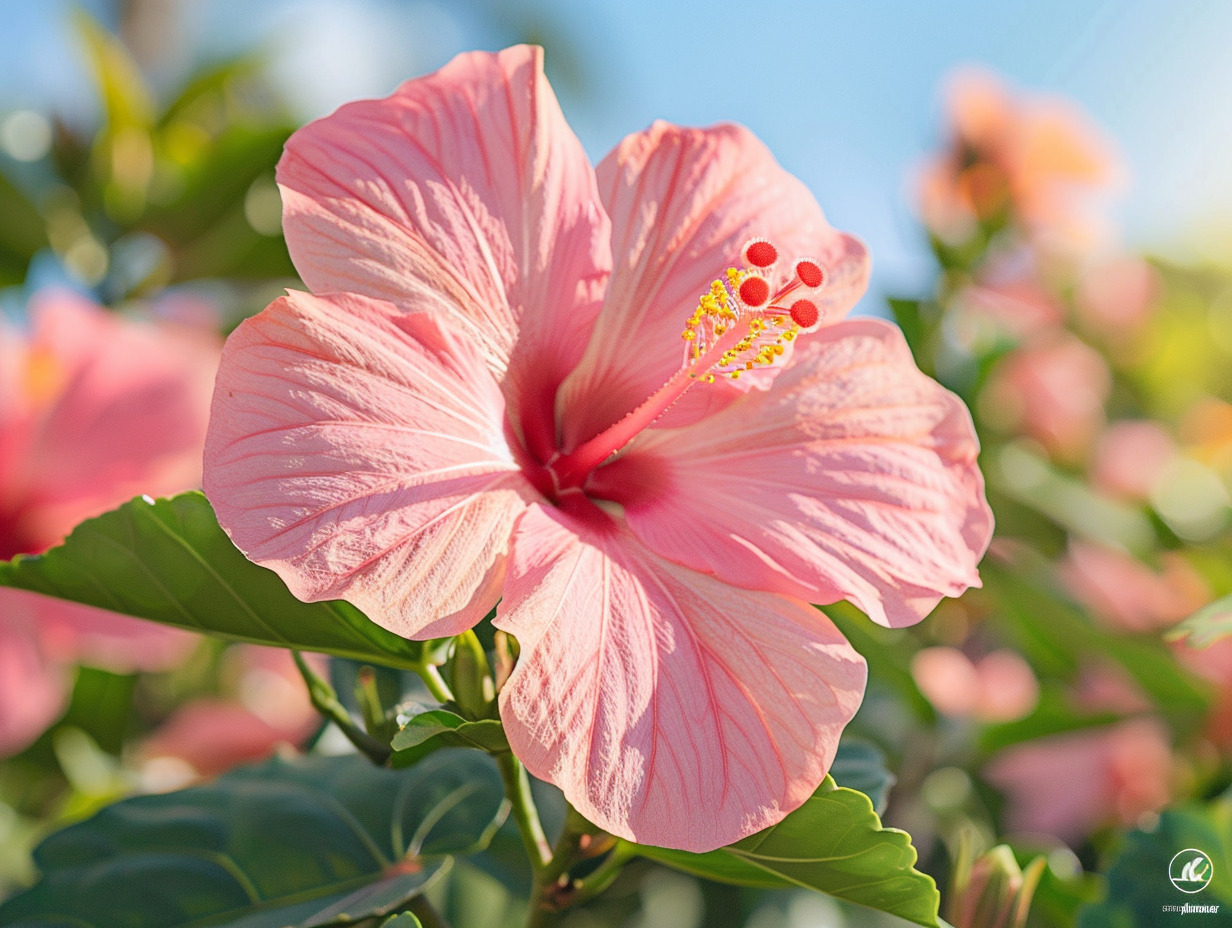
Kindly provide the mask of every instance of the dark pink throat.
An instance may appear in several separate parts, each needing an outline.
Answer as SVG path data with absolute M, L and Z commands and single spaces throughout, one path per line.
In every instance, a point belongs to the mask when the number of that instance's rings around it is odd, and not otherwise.
M 699 299 L 698 306 L 683 324 L 681 365 L 637 407 L 605 429 L 566 453 L 559 448 L 556 432 L 554 390 L 533 405 L 539 418 L 523 426 L 524 473 L 540 493 L 562 507 L 583 496 L 594 472 L 614 459 L 691 389 L 704 389 L 718 378 L 737 380 L 744 374 L 774 364 L 788 353 L 795 338 L 818 327 L 822 314 L 815 302 L 808 298 L 824 286 L 826 274 L 818 263 L 809 259 L 796 259 L 787 270 L 774 271 L 779 261 L 779 250 L 763 239 L 753 239 L 742 250 L 747 269 L 728 268 Z

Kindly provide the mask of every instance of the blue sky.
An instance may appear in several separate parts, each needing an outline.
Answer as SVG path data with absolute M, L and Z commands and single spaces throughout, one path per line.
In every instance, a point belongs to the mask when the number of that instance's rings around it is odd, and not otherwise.
M 403 78 L 438 66 L 464 47 L 499 47 L 510 33 L 492 18 L 532 19 L 546 29 L 550 76 L 555 76 L 567 115 L 594 159 L 623 136 L 658 117 L 693 125 L 731 119 L 748 125 L 813 189 L 834 223 L 866 238 L 876 258 L 875 287 L 882 291 L 911 289 L 927 281 L 928 261 L 910 211 L 906 175 L 939 138 L 940 84 L 955 65 L 980 62 L 1000 72 L 1015 86 L 1070 95 L 1115 139 L 1130 167 L 1131 185 L 1114 208 L 1128 242 L 1186 258 L 1232 259 L 1232 92 L 1232 4 L 1217 0 L 1036 0 L 1032 2 L 745 2 L 714 0 L 704 4 L 651 0 L 539 0 L 528 6 L 472 0 L 178 0 L 180 15 L 192 39 L 168 43 L 165 69 L 260 42 L 274 53 L 276 71 L 304 118 L 322 113 L 348 98 L 386 93 Z M 84 118 L 92 104 L 67 29 L 68 0 L 6 0 L 0 7 L 0 110 L 53 105 Z M 585 79 L 579 89 L 565 82 L 567 52 Z M 81 5 L 106 15 L 105 0 L 86 0 Z

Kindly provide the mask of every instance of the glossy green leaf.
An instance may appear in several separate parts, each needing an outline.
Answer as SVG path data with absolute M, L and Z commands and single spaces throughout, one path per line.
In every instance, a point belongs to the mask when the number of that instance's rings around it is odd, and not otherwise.
M 867 794 L 838 786 L 828 776 L 811 798 L 780 823 L 725 848 L 704 854 L 644 846 L 634 848 L 636 853 L 692 874 L 727 883 L 766 888 L 806 887 L 932 928 L 936 925 L 940 898 L 933 879 L 913 868 L 918 856 L 908 834 L 900 830 L 883 828 Z
M 1190 646 L 1203 649 L 1221 638 L 1232 635 L 1232 594 L 1213 601 L 1186 619 L 1169 632 L 1167 638 L 1174 640 L 1185 640 Z
M 395 752 L 390 761 L 396 768 L 414 763 L 427 754 L 444 747 L 466 747 L 490 752 L 507 751 L 509 747 L 501 723 L 493 718 L 469 722 L 461 716 L 446 709 L 434 709 L 416 715 L 408 720 L 390 743 Z
M 396 667 L 414 667 L 427 657 L 429 643 L 408 641 L 374 624 L 352 606 L 340 601 L 306 604 L 293 597 L 275 573 L 251 563 L 231 544 L 202 493 L 194 492 L 155 501 L 139 498 L 78 526 L 62 544 L 38 556 L 21 556 L 0 565 L 0 583 L 178 627 L 246 642 L 330 653 Z
M 267 928 L 327 926 L 392 913 L 422 892 L 451 863 L 451 856 L 482 849 L 508 812 L 499 775 L 490 760 L 474 752 L 441 751 L 408 771 L 391 771 L 354 756 L 275 760 L 229 773 L 212 784 L 173 793 L 129 799 L 104 808 L 94 816 L 50 836 L 37 847 L 34 857 L 43 879 L 0 907 L 0 925 L 73 925 L 79 928 Z
M 1174 924 L 1222 924 L 1232 912 L 1232 815 L 1232 800 L 1224 798 L 1205 805 L 1191 804 L 1164 811 L 1153 830 L 1131 830 L 1107 871 L 1106 899 L 1080 910 L 1078 928 L 1153 928 Z M 1184 856 L 1173 866 L 1177 854 L 1195 848 L 1207 857 L 1212 868 L 1210 883 L 1203 888 L 1193 889 L 1198 884 L 1174 884 L 1173 877 L 1184 877 Z M 1218 913 L 1184 912 L 1164 907 L 1218 906 Z

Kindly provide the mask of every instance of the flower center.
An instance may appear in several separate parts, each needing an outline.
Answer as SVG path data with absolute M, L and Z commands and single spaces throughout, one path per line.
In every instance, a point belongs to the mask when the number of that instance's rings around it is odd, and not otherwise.
M 656 420 L 695 384 L 713 384 L 721 376 L 737 381 L 745 373 L 772 365 L 786 354 L 786 347 L 801 334 L 817 329 L 823 314 L 812 296 L 825 285 L 825 273 L 818 262 L 805 258 L 795 260 L 787 271 L 779 270 L 779 250 L 765 239 L 754 239 L 741 250 L 747 268 L 728 268 L 720 279 L 714 280 L 680 333 L 685 346 L 680 367 L 660 388 L 626 416 L 567 455 L 558 455 L 546 464 L 557 491 L 580 486 L 593 471 Z

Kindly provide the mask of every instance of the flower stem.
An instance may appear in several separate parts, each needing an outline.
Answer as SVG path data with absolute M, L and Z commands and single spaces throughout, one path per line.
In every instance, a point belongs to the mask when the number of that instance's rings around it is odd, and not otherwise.
M 442 704 L 453 701 L 454 696 L 436 665 L 426 662 L 415 667 L 415 671 L 421 679 L 433 697 Z
M 584 879 L 577 882 L 570 897 L 570 905 L 580 904 L 600 894 L 609 887 L 634 855 L 630 849 L 630 845 L 620 840 L 604 862 Z
M 321 714 L 333 722 L 360 752 L 367 756 L 377 765 L 384 765 L 391 754 L 390 747 L 372 736 L 354 723 L 345 707 L 340 703 L 333 688 L 310 668 L 299 651 L 291 650 L 292 655 L 297 667 L 307 686 L 311 703 Z
M 557 913 L 581 901 L 577 891 L 583 884 L 562 879 L 581 856 L 582 840 L 585 836 L 596 834 L 596 828 L 570 806 L 562 832 L 553 848 L 550 860 L 534 879 L 525 928 L 540 928 L 554 920 Z M 598 875 L 603 881 L 586 898 L 598 893 L 613 880 L 629 856 L 622 853 L 618 863 L 610 858 L 585 882 L 589 883 Z
M 512 814 L 527 852 L 536 879 L 548 864 L 551 858 L 550 848 L 544 833 L 530 789 L 529 777 L 522 763 L 511 752 L 505 751 L 495 755 L 504 782 L 506 794 L 512 805 Z

